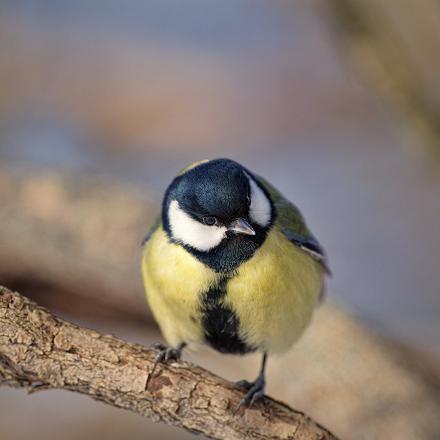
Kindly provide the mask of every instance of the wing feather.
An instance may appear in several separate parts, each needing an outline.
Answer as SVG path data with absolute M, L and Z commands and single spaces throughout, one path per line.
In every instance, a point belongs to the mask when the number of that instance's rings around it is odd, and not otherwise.
M 277 211 L 277 222 L 281 230 L 291 243 L 299 247 L 310 255 L 314 259 L 320 263 L 328 275 L 331 275 L 327 257 L 324 249 L 316 238 L 307 227 L 304 217 L 296 206 L 285 198 L 280 192 L 263 178 L 259 176 L 255 176 L 259 182 L 269 193 Z

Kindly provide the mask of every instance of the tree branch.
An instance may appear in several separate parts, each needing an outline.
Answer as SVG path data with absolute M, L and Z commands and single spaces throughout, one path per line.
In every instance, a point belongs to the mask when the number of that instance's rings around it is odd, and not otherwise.
M 423 137 L 434 151 L 438 151 L 440 136 L 440 125 L 439 96 L 437 92 L 439 84 L 438 76 L 432 76 L 432 72 L 438 71 L 440 64 L 439 56 L 435 56 L 440 49 L 440 36 L 437 19 L 440 9 L 437 0 L 428 0 L 420 3 L 415 14 L 412 2 L 395 0 L 377 0 L 373 1 L 353 0 L 333 0 L 325 4 L 336 24 L 336 31 L 343 37 L 341 41 L 355 63 L 378 88 L 381 92 L 402 110 L 407 120 Z
M 63 389 L 82 393 L 117 407 L 131 410 L 155 421 L 174 425 L 216 439 L 293 439 L 297 440 L 314 439 L 336 439 L 331 433 L 308 417 L 284 404 L 266 397 L 250 409 L 244 408 L 234 412 L 243 395 L 240 391 L 231 388 L 228 382 L 199 367 L 183 362 L 176 362 L 158 367 L 145 390 L 147 379 L 152 367 L 155 352 L 138 345 L 129 343 L 108 335 L 102 335 L 96 331 L 76 326 L 57 317 L 19 294 L 0 286 L 0 383 L 25 388 L 30 392 L 47 389 Z

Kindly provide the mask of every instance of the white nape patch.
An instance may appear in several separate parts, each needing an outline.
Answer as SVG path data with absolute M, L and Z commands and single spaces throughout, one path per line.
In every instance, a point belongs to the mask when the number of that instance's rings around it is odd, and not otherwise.
M 263 227 L 265 227 L 269 225 L 271 218 L 271 204 L 263 190 L 257 185 L 253 178 L 246 173 L 250 183 L 251 194 L 250 195 L 251 200 L 250 207 L 250 217 L 252 221 L 258 224 Z
M 177 200 L 172 200 L 169 206 L 168 216 L 172 237 L 186 245 L 190 246 L 199 251 L 208 251 L 220 244 L 220 243 L 226 235 L 227 228 L 213 225 L 212 227 L 195 220 L 182 209 L 181 209 Z

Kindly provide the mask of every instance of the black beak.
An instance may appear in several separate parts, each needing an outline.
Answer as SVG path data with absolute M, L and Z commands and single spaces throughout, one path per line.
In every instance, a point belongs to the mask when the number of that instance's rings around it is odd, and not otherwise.
M 228 230 L 233 232 L 248 235 L 256 235 L 255 231 L 248 221 L 243 218 L 238 218 L 238 219 L 234 221 L 229 225 Z

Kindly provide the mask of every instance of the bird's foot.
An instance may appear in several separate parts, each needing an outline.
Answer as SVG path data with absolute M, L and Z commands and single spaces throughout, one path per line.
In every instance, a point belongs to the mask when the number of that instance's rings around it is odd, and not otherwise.
M 250 382 L 246 380 L 242 380 L 234 383 L 234 388 L 239 388 L 247 390 L 246 394 L 239 404 L 237 410 L 244 406 L 251 407 L 256 401 L 260 399 L 264 396 L 265 386 L 265 381 L 264 376 L 259 376 L 254 382 Z
M 167 362 L 171 360 L 179 360 L 181 357 L 184 344 L 183 344 L 178 348 L 169 347 L 163 344 L 159 343 L 151 344 L 151 348 L 158 351 L 155 357 L 151 371 L 148 376 L 145 387 L 147 390 L 150 379 L 155 371 L 158 364 L 163 362 Z
M 159 352 L 156 354 L 153 366 L 153 371 L 157 364 L 162 362 L 166 362 L 170 360 L 180 360 L 182 353 L 182 348 L 175 348 L 166 346 L 160 343 L 154 343 L 151 347 Z
M 233 383 L 233 388 L 240 389 L 248 390 L 254 386 L 254 382 L 252 382 L 245 380 L 241 380 Z

